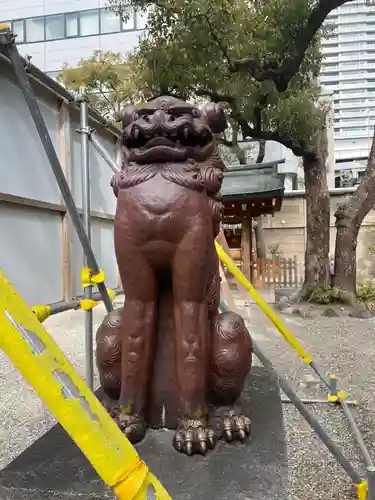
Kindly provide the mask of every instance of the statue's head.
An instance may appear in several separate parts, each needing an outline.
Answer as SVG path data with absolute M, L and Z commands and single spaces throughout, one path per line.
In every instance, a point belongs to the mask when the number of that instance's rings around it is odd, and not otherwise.
M 204 161 L 213 154 L 215 147 L 215 141 L 214 134 L 223 132 L 227 125 L 223 110 L 216 104 L 210 103 L 200 110 L 193 105 L 171 96 L 157 98 L 139 107 L 128 106 L 123 110 L 122 120 L 124 129 L 123 134 L 123 149 L 126 163 L 147 164 L 165 162 L 183 162 L 190 158 L 200 162 Z

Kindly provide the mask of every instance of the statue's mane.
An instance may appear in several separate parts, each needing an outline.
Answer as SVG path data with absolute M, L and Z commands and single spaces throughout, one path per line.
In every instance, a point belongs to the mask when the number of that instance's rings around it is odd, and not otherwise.
M 217 150 L 206 160 L 202 162 L 191 160 L 179 163 L 177 162 L 155 163 L 147 164 L 129 163 L 123 164 L 121 172 L 115 174 L 111 184 L 117 197 L 118 190 L 132 187 L 144 183 L 159 174 L 165 179 L 171 182 L 192 190 L 200 192 L 204 191 L 210 196 L 220 191 L 222 178 L 222 174 L 225 168 Z
M 130 163 L 122 165 L 122 170 L 113 176 L 111 185 L 117 197 L 120 189 L 126 189 L 144 183 L 159 174 L 165 179 L 173 183 L 191 190 L 204 193 L 208 198 L 212 213 L 213 226 L 213 230 L 215 237 L 218 233 L 223 211 L 223 207 L 222 198 L 220 193 L 225 166 L 221 159 L 217 147 L 212 155 L 204 161 L 200 162 L 189 160 L 181 163 L 173 162 L 145 164 Z

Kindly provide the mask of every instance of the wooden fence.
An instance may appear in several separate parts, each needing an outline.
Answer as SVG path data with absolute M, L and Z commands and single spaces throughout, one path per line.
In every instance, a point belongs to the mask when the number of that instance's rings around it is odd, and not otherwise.
M 252 262 L 251 267 L 251 280 L 255 287 L 298 287 L 303 283 L 304 277 L 304 268 L 302 263 L 298 262 L 296 255 L 294 258 L 258 259 Z

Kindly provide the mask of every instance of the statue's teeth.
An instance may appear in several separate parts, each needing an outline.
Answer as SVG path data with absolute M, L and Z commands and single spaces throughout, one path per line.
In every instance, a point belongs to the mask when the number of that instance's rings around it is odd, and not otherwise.
M 189 134 L 189 130 L 188 127 L 184 127 L 183 133 L 184 131 L 184 137 L 187 138 L 188 138 Z
M 134 138 L 137 139 L 138 139 L 139 133 L 139 129 L 135 128 L 133 131 Z

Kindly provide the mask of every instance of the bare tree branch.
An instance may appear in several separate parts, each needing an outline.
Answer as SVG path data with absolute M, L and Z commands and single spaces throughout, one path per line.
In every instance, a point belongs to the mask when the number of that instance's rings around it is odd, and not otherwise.
M 282 67 L 278 67 L 276 61 L 267 61 L 259 62 L 252 58 L 244 58 L 233 62 L 229 69 L 234 72 L 246 71 L 258 81 L 263 81 L 270 80 L 274 82 L 276 87 L 279 92 L 284 92 L 287 88 L 290 81 L 298 72 L 308 48 L 314 37 L 321 27 L 326 18 L 329 13 L 340 6 L 353 0 L 319 0 L 316 5 L 312 10 L 306 25 L 301 28 L 300 33 L 297 34 L 295 42 L 296 52 L 293 58 L 285 62 Z

